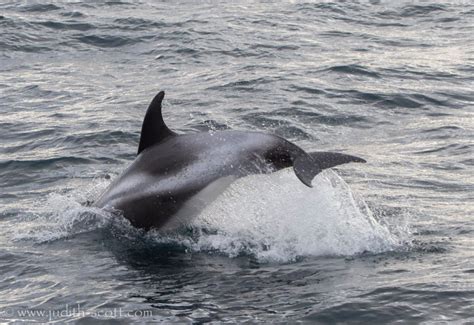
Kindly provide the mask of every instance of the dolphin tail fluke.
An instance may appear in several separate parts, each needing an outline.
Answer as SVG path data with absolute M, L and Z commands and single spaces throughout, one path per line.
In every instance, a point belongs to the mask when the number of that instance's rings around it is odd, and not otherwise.
M 308 154 L 318 165 L 321 169 L 325 169 L 333 167 L 339 165 L 347 163 L 352 162 L 366 163 L 366 160 L 355 156 L 340 153 L 328 152 L 312 152 Z
M 305 153 L 298 156 L 293 163 L 293 167 L 296 175 L 303 183 L 309 187 L 312 187 L 311 183 L 313 178 L 324 169 L 351 162 L 355 162 L 366 163 L 364 159 L 358 157 L 345 154 L 328 152 L 313 152 L 311 153 Z
M 304 152 L 304 153 L 298 156 L 293 162 L 293 168 L 296 175 L 302 183 L 309 187 L 312 187 L 311 181 L 316 175 L 322 171 L 322 170 L 317 163 L 308 153 Z

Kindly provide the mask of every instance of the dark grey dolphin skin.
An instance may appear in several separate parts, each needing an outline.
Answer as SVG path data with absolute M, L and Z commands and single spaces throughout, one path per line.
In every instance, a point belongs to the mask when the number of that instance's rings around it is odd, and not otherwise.
M 360 158 L 340 153 L 318 152 L 307 153 L 296 145 L 278 136 L 255 132 L 229 131 L 207 132 L 179 135 L 171 131 L 165 124 L 162 117 L 161 106 L 165 92 L 161 91 L 155 96 L 148 109 L 143 123 L 137 157 L 127 169 L 115 180 L 110 185 L 93 205 L 97 207 L 118 211 L 136 227 L 148 229 L 153 228 L 162 228 L 173 223 L 173 219 L 185 217 L 190 214 L 195 215 L 221 193 L 224 188 L 237 178 L 252 174 L 268 173 L 292 166 L 296 175 L 302 183 L 310 187 L 312 179 L 323 169 L 350 162 L 366 162 Z

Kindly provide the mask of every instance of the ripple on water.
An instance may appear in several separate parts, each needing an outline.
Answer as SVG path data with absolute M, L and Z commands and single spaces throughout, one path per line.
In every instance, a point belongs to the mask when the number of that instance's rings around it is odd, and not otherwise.
M 23 12 L 41 13 L 46 12 L 59 10 L 62 8 L 54 4 L 29 4 L 31 5 L 26 5 L 18 7 L 16 7 L 17 10 Z
M 53 29 L 58 30 L 66 31 L 67 30 L 86 31 L 91 30 L 96 28 L 97 27 L 93 25 L 88 23 L 80 23 L 72 22 L 66 23 L 54 21 L 44 21 L 42 22 L 37 22 L 36 24 Z
M 375 78 L 380 78 L 380 75 L 376 72 L 372 71 L 369 69 L 365 67 L 359 65 L 351 64 L 353 65 L 348 65 L 334 66 L 327 69 L 326 71 L 329 71 L 342 74 L 360 75 Z
M 126 46 L 136 44 L 142 40 L 139 38 L 126 37 L 124 36 L 106 35 L 102 34 L 103 35 L 94 35 L 80 36 L 76 36 L 75 39 L 83 43 L 88 45 L 92 45 L 101 48 L 110 48 Z

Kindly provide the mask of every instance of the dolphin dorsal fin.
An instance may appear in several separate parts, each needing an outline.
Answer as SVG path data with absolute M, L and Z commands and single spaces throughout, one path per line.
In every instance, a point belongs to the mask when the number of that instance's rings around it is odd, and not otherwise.
M 150 104 L 147 110 L 142 126 L 140 141 L 137 155 L 141 153 L 145 149 L 157 143 L 170 136 L 177 135 L 167 127 L 163 120 L 162 113 L 162 101 L 165 95 L 164 91 L 160 91 L 154 98 Z

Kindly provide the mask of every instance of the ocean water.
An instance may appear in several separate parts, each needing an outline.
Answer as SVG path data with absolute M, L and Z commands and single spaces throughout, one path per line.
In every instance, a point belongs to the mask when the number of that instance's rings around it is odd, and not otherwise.
M 136 1 L 65 2 L 3 1 L 0 7 L 0 320 L 6 322 L 41 322 L 114 323 L 149 322 L 178 323 L 234 322 L 267 323 L 474 323 L 474 4 L 470 1 L 372 1 L 315 1 L 208 3 Z M 344 165 L 316 176 L 311 190 L 300 183 L 290 169 L 270 175 L 255 175 L 238 180 L 184 229 L 173 232 L 141 232 L 124 220 L 87 206 L 135 158 L 142 119 L 149 103 L 158 90 L 165 90 L 164 116 L 170 128 L 180 133 L 206 132 L 218 129 L 254 130 L 278 134 L 306 149 L 344 152 L 364 157 L 369 163 Z

